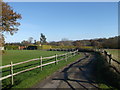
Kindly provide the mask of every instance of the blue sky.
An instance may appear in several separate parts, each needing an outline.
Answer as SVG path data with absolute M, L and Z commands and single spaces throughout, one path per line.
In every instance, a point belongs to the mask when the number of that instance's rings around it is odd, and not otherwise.
M 9 2 L 9 4 L 16 12 L 21 14 L 22 15 L 22 19 L 21 20 L 17 20 L 21 23 L 21 26 L 19 26 L 19 31 L 12 36 L 6 33 L 5 35 L 6 37 L 6 42 L 20 42 L 24 40 L 28 40 L 29 37 L 33 37 L 35 40 L 39 40 L 40 36 L 40 33 L 42 33 L 47 36 L 47 41 L 59 41 L 63 38 L 66 38 L 70 40 L 92 39 L 95 38 L 106 38 L 118 35 L 118 9 L 117 2 L 95 2 L 65 2 L 45 2 L 47 3 L 39 2 Z

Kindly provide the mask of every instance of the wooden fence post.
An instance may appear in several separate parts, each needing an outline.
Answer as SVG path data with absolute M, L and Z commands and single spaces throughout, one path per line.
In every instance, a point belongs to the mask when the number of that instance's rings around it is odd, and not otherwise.
M 77 48 L 77 54 L 79 54 L 79 50 Z
M 13 64 L 11 60 L 11 82 L 13 86 Z
M 55 54 L 55 64 L 58 64 L 57 58 L 57 54 Z
M 72 57 L 72 54 L 70 50 L 70 57 Z
M 110 53 L 109 58 L 109 64 L 111 64 L 112 55 Z
M 69 57 L 73 57 L 73 52 L 69 53 L 72 55 Z
M 77 54 L 77 49 L 75 54 L 76 56 Z
M 106 60 L 107 60 L 107 53 L 108 52 L 104 51 L 104 55 Z
M 69 51 L 67 54 L 67 58 L 69 58 Z
M 65 55 L 65 59 L 67 62 L 67 52 Z
M 41 70 L 42 72 L 42 55 L 40 58 Z

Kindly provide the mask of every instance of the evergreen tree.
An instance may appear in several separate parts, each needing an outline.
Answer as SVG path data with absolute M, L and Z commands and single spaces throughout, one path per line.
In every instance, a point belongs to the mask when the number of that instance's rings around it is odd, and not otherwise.
M 47 43 L 45 35 L 42 33 L 41 32 L 40 43 L 42 44 L 46 44 Z

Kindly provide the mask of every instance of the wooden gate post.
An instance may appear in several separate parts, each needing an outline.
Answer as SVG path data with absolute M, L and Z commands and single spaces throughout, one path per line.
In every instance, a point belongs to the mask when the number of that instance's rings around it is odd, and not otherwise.
M 41 70 L 42 72 L 42 57 L 41 55 L 40 60 Z
M 11 60 L 11 84 L 13 85 L 14 84 L 13 79 L 13 62 Z

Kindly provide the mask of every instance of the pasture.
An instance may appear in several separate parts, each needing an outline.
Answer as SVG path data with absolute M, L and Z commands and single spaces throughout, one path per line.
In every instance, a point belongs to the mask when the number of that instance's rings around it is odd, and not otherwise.
M 47 51 L 33 50 L 8 50 L 4 52 L 6 53 L 2 55 L 2 66 L 5 65 L 10 64 L 11 61 L 14 63 L 25 61 L 30 59 L 39 58 L 41 56 L 45 57 L 48 56 L 52 56 L 52 55 L 65 53 L 66 52 L 53 51 L 55 52 L 51 51 Z
M 34 85 L 47 77 L 56 71 L 65 66 L 69 64 L 74 61 L 83 56 L 83 54 L 78 54 L 80 55 L 77 55 L 73 57 L 69 58 L 69 60 L 67 62 L 63 60 L 64 61 L 59 62 L 59 64 L 55 65 L 56 64 L 51 64 L 43 67 L 43 69 L 41 72 L 40 68 L 35 69 L 18 75 L 16 76 L 14 76 L 14 85 L 11 85 L 11 78 L 6 79 L 2 81 L 2 88 L 8 88 L 6 89 L 15 88 L 21 88 L 19 87 L 25 88 L 29 88 L 33 86 Z M 15 63 L 25 61 L 31 59 L 37 58 L 41 56 L 45 57 L 48 56 L 52 56 L 56 54 L 61 54 L 66 52 L 61 51 L 63 52 L 57 51 L 47 51 L 31 50 L 8 50 L 3 56 L 3 65 L 6 65 L 10 63 L 10 61 L 14 61 L 12 62 Z M 32 62 L 20 65 L 13 67 L 14 69 L 14 73 L 20 71 L 24 69 L 30 68 L 40 64 L 39 61 L 35 61 L 33 62 Z M 1 70 L 3 71 L 2 76 L 8 75 L 10 73 L 10 69 L 8 68 Z
M 119 56 L 120 52 L 120 49 L 106 49 L 106 51 L 110 53 L 111 55 L 112 53 L 112 57 L 116 60 L 120 61 L 120 54 Z

